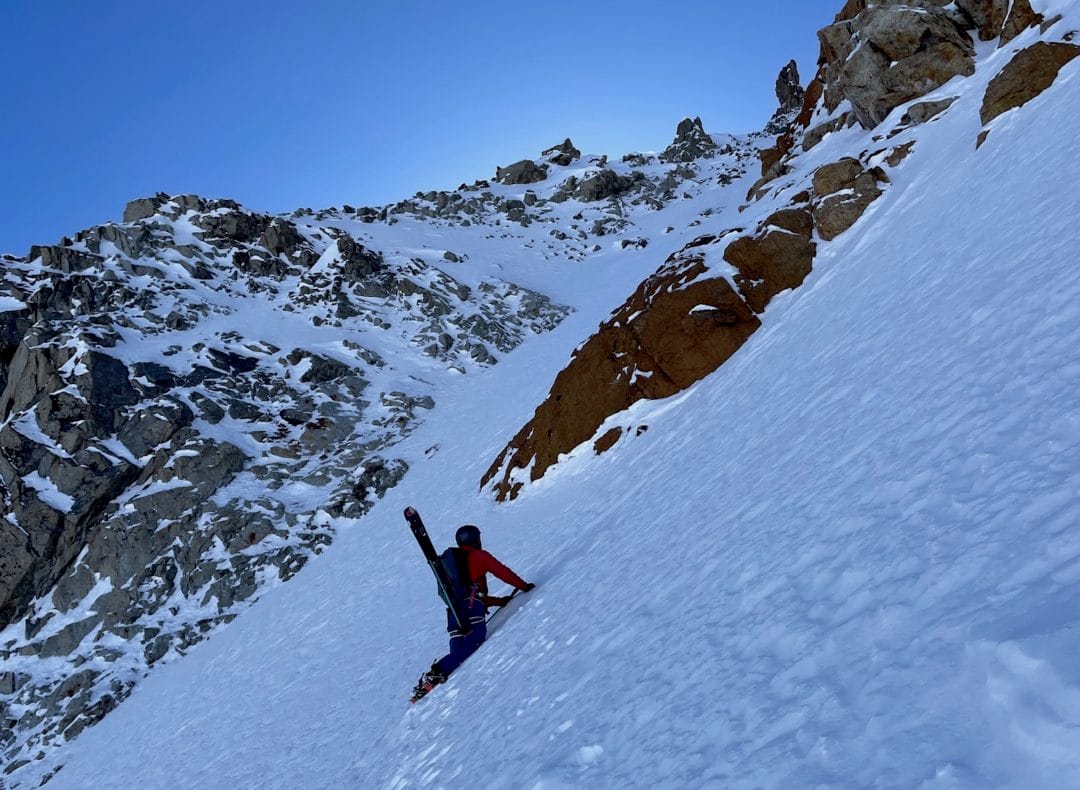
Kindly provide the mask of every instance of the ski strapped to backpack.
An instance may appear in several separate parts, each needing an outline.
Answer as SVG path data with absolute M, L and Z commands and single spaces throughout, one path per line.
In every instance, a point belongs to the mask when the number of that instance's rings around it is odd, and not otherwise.
M 468 572 L 466 567 L 463 577 L 456 557 L 451 561 L 456 567 L 457 585 L 453 579 L 441 556 L 437 554 L 421 518 L 418 512 L 411 506 L 405 508 L 404 515 L 412 533 L 423 553 L 428 564 L 436 578 L 440 597 L 445 601 L 462 634 L 469 633 L 472 629 L 468 616 L 467 600 L 469 593 L 461 594 L 461 580 L 465 579 L 465 586 L 468 587 Z M 443 556 L 455 550 L 449 548 Z

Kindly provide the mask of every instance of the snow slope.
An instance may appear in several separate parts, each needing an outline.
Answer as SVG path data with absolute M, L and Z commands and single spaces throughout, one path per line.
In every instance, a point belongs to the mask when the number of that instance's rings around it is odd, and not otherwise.
M 1080 787 L 1080 533 L 1080 360 L 1080 274 L 1076 266 L 1080 139 L 1080 61 L 1066 66 L 1051 91 L 995 122 L 988 142 L 976 152 L 979 101 L 999 56 L 990 55 L 944 117 L 920 130 L 917 149 L 860 223 L 820 252 L 807 285 L 774 301 L 763 328 L 719 371 L 673 400 L 639 404 L 618 419 L 650 429 L 597 458 L 585 446 L 509 506 L 475 493 L 482 470 L 540 400 L 571 349 L 614 304 L 618 272 L 598 294 L 576 291 L 578 313 L 487 371 L 459 380 L 402 448 L 413 470 L 363 521 L 339 524 L 337 543 L 288 586 L 273 589 L 228 629 L 146 680 L 123 706 L 68 747 L 54 787 L 731 787 L 887 786 L 936 787 Z M 415 677 L 445 648 L 433 585 L 400 515 L 405 503 L 417 506 L 440 544 L 465 520 L 482 526 L 486 545 L 539 588 L 450 682 L 413 708 L 404 702 Z M 809 168 L 869 144 L 868 133 L 850 130 L 830 136 L 802 165 Z

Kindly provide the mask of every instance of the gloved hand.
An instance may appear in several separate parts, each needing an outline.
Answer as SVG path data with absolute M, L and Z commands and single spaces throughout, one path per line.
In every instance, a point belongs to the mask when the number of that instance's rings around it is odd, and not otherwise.
M 522 592 L 529 592 L 534 589 L 536 585 L 532 583 L 526 583 L 524 587 L 520 588 Z

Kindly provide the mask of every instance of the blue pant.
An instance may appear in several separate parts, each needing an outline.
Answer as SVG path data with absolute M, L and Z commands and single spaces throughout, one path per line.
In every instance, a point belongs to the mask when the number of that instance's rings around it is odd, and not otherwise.
M 467 604 L 466 615 L 469 619 L 471 624 L 471 630 L 466 634 L 461 634 L 458 628 L 458 623 L 448 608 L 447 613 L 448 624 L 447 629 L 450 634 L 449 654 L 436 661 L 435 665 L 443 674 L 448 675 L 458 668 L 486 640 L 486 607 L 478 598 Z

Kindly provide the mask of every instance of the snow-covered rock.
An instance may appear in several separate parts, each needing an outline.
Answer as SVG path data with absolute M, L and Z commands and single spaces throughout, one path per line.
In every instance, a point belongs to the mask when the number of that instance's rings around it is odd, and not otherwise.
M 435 407 L 435 374 L 464 373 L 490 366 L 532 334 L 552 329 L 568 312 L 538 292 L 489 276 L 465 285 L 423 257 L 373 250 L 341 226 L 253 212 L 232 201 L 160 194 L 128 204 L 124 223 L 90 228 L 56 245 L 34 246 L 27 257 L 4 259 L 0 403 L 0 470 L 5 518 L 0 534 L 0 660 L 21 666 L 5 676 L 10 689 L 0 708 L 22 711 L 0 739 L 9 766 L 72 736 L 119 703 L 148 666 L 182 653 L 231 618 L 271 582 L 289 579 L 333 538 L 330 517 L 358 517 L 403 476 L 409 466 L 391 450 Z

